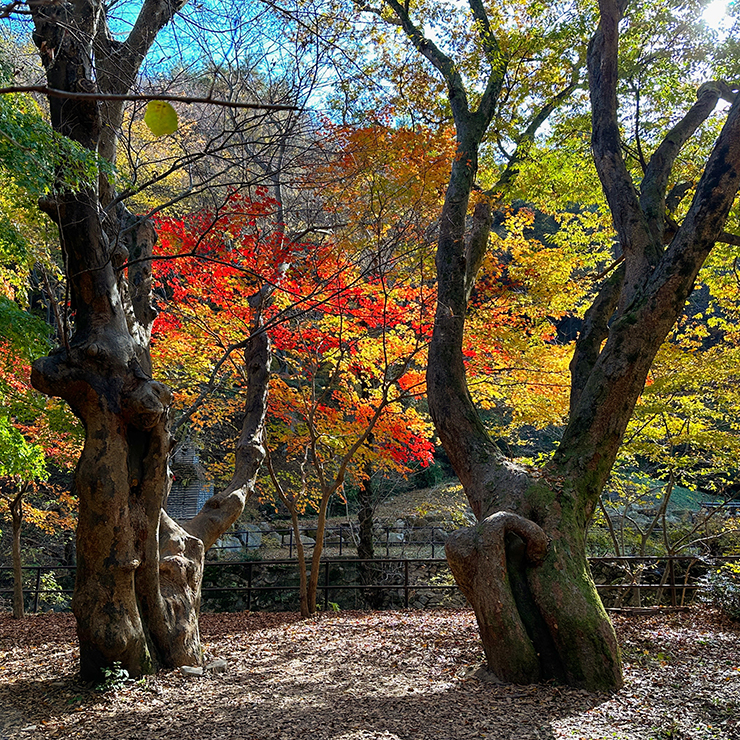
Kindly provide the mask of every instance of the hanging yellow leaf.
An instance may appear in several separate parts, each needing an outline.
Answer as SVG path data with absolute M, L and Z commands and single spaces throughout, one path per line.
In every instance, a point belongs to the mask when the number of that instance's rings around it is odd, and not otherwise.
M 158 137 L 172 133 L 177 130 L 178 124 L 178 119 L 177 114 L 173 106 L 166 102 L 154 100 L 148 103 L 144 118 L 144 122 L 153 134 Z

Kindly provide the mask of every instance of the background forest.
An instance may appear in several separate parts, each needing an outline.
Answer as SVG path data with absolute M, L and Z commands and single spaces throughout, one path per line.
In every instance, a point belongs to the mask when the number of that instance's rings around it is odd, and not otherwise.
M 436 252 L 448 183 L 461 133 L 451 86 L 421 59 L 408 15 L 413 11 L 424 34 L 458 62 L 455 68 L 476 105 L 489 94 L 479 68 L 506 58 L 496 103 L 482 137 L 466 223 L 474 225 L 480 208 L 489 208 L 490 231 L 470 282 L 462 352 L 469 391 L 494 446 L 522 467 L 546 466 L 559 445 L 571 410 L 571 359 L 588 310 L 625 257 L 593 158 L 586 50 L 600 18 L 594 3 L 518 2 L 486 9 L 487 34 L 480 35 L 482 9 L 436 0 L 378 6 L 315 1 L 290 4 L 212 2 L 179 6 L 132 72 L 129 98 L 110 114 L 97 150 L 57 126 L 58 111 L 45 105 L 52 65 L 37 16 L 34 35 L 15 4 L 4 7 L 0 59 L 0 362 L 0 508 L 3 560 L 74 563 L 78 497 L 73 475 L 85 439 L 84 427 L 63 400 L 43 395 L 31 386 L 31 365 L 57 348 L 73 350 L 86 320 L 70 279 L 75 261 L 64 241 L 63 201 L 95 190 L 95 206 L 116 276 L 133 336 L 150 355 L 136 354 L 144 373 L 170 389 L 172 497 L 195 482 L 204 493 L 244 491 L 253 504 L 232 527 L 254 518 L 291 520 L 304 569 L 302 611 L 314 612 L 320 547 L 308 569 L 298 530 L 303 517 L 316 523 L 318 542 L 330 507 L 358 521 L 358 555 L 371 556 L 376 507 L 389 496 L 450 481 L 455 475 L 430 418 L 425 373 L 437 308 Z M 714 514 L 709 522 L 691 515 L 705 501 L 724 503 L 740 494 L 740 454 L 739 212 L 734 205 L 678 319 L 656 354 L 591 525 L 592 553 L 707 551 L 721 534 L 724 554 L 738 554 L 737 520 Z M 641 182 L 661 141 L 711 81 L 719 81 L 713 105 L 674 161 L 665 199 L 665 231 L 675 233 L 686 215 L 740 80 L 736 5 L 721 14 L 704 2 L 676 0 L 635 5 L 622 25 L 617 91 L 622 159 L 632 180 Z M 255 336 L 270 347 L 263 437 L 249 436 L 246 420 L 254 410 Z M 105 34 L 112 47 L 137 33 L 133 2 L 106 7 Z M 95 71 L 104 112 L 118 90 L 103 65 Z M 92 320 L 85 352 L 91 360 L 106 352 Z M 133 286 L 151 286 L 154 305 L 138 305 Z M 263 447 L 264 461 L 253 484 L 250 449 Z M 131 490 L 140 485 L 131 466 Z M 497 37 L 496 57 L 487 39 Z

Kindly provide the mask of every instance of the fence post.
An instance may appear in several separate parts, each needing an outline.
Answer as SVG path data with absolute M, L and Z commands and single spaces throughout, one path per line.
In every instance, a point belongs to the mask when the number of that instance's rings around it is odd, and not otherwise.
M 386 525 L 386 554 L 387 559 L 389 556 L 389 534 L 390 530 L 388 526 Z
M 431 541 L 432 551 L 431 556 L 433 560 L 435 557 L 435 529 L 433 526 L 431 529 Z
M 293 540 L 293 531 L 292 527 L 289 531 L 289 559 L 292 558 Z
M 409 606 L 409 562 L 407 558 L 404 562 L 404 605 L 407 610 Z
M 247 612 L 251 611 L 252 583 L 252 572 L 253 566 L 252 561 L 248 562 L 247 579 Z
M 343 526 L 341 523 L 339 526 L 339 554 L 340 558 L 342 555 L 343 541 L 342 530 Z
M 41 570 L 41 566 L 36 566 L 36 582 L 35 589 L 34 612 L 38 614 L 39 608 L 39 594 L 40 588 Z
M 674 560 L 672 555 L 669 555 L 669 568 L 671 588 L 671 604 L 674 608 L 677 604 L 677 599 L 675 577 L 675 573 Z

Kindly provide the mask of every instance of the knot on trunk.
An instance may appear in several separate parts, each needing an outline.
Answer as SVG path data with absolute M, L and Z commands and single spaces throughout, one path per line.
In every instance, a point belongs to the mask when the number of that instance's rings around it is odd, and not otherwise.
M 123 406 L 129 422 L 138 429 L 145 430 L 152 430 L 167 412 L 172 399 L 171 392 L 167 386 L 156 381 L 150 380 L 139 384 L 123 399 Z
M 512 512 L 502 511 L 491 515 L 474 526 L 456 531 L 448 538 L 445 548 L 450 568 L 461 590 L 474 607 L 489 667 L 501 680 L 527 684 L 541 678 L 539 654 L 525 625 L 521 611 L 521 599 L 518 591 L 526 587 L 526 567 L 542 563 L 548 548 L 548 536 L 536 523 Z M 514 534 L 519 539 L 520 547 L 515 547 L 511 541 Z

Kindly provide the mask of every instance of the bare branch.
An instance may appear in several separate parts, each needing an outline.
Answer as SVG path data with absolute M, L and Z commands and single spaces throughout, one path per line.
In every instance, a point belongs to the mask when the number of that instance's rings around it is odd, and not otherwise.
M 689 139 L 712 112 L 720 98 L 733 102 L 734 94 L 728 84 L 720 81 L 704 83 L 697 91 L 697 101 L 684 116 L 668 133 L 650 159 L 649 163 L 640 187 L 640 205 L 652 230 L 653 239 L 663 244 L 663 230 L 665 226 L 666 196 L 667 184 L 672 168 L 679 153 Z
M 39 93 L 51 97 L 92 101 L 160 101 L 177 102 L 189 104 L 201 104 L 212 105 L 230 108 L 268 110 L 296 111 L 300 109 L 296 106 L 281 105 L 275 104 L 248 103 L 207 98 L 161 94 L 115 94 L 71 92 L 50 88 L 46 86 L 13 86 L 0 89 L 0 94 L 21 93 Z
M 740 235 L 733 234 L 726 231 L 724 231 L 717 240 L 719 242 L 729 244 L 735 246 L 740 246 Z

